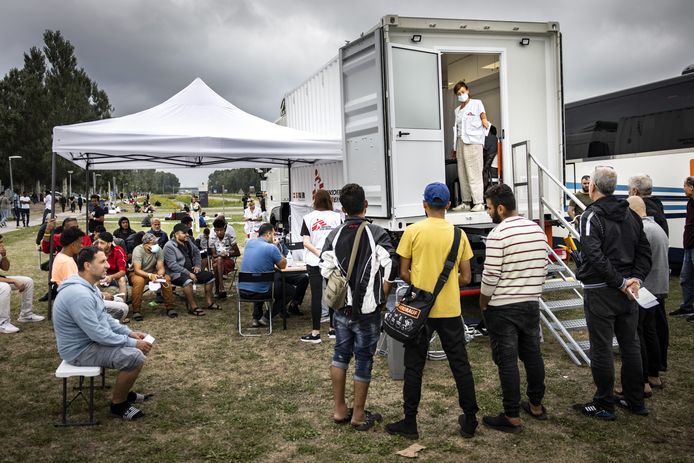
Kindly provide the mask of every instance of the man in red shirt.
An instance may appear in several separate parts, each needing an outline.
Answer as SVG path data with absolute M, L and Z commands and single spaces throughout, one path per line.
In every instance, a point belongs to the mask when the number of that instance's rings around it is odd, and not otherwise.
M 127 280 L 126 276 L 127 264 L 127 259 L 125 251 L 119 246 L 113 244 L 113 235 L 108 232 L 103 232 L 99 234 L 99 238 L 96 242 L 96 246 L 106 254 L 109 267 L 107 270 L 107 276 L 102 280 L 101 284 L 105 286 L 117 285 L 119 289 L 119 293 L 123 293 L 123 299 L 127 301 Z
M 76 218 L 72 217 L 69 217 L 63 220 L 62 228 L 56 229 L 56 232 L 53 236 L 54 245 L 53 248 L 55 253 L 59 252 L 62 248 L 60 241 L 61 233 L 65 230 L 78 227 L 78 222 Z M 50 250 L 50 236 L 51 232 L 55 227 L 56 221 L 55 217 L 48 220 L 41 244 L 42 252 L 48 254 Z M 82 238 L 83 247 L 87 247 L 92 245 L 92 242 L 89 236 L 85 234 Z

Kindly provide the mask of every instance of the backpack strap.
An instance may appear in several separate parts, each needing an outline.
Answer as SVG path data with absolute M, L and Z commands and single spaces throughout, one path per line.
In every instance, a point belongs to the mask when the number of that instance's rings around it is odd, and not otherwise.
M 346 278 L 349 281 L 356 259 L 356 255 L 357 255 L 360 242 L 364 229 L 368 222 L 364 220 L 360 225 L 356 233 L 355 240 L 352 247 Z

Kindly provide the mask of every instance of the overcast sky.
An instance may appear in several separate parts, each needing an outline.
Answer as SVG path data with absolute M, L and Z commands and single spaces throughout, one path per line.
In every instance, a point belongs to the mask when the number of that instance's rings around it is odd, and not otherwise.
M 271 121 L 277 118 L 282 97 L 335 55 L 342 44 L 374 26 L 383 15 L 538 21 L 558 21 L 563 32 L 564 58 L 564 80 L 567 102 L 679 75 L 684 67 L 694 62 L 694 0 L 547 0 L 519 2 L 514 0 L 490 1 L 438 0 L 156 0 L 120 0 L 113 2 L 78 0 L 0 0 L 0 73 L 5 74 L 13 67 L 22 67 L 23 53 L 33 46 L 41 46 L 44 29 L 60 30 L 75 46 L 79 64 L 108 94 L 116 117 L 143 110 L 165 100 L 199 77 L 222 96 L 243 110 Z M 177 174 L 184 185 L 197 185 L 207 174 L 201 169 Z

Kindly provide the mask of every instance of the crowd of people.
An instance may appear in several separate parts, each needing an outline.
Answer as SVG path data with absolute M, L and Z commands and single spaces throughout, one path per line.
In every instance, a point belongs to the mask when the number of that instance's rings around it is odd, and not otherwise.
M 460 436 L 473 438 L 479 423 L 475 381 L 467 353 L 459 290 L 470 283 L 472 250 L 467 236 L 444 219 L 452 201 L 447 185 L 432 182 L 423 193 L 424 220 L 408 226 L 396 244 L 388 232 L 367 219 L 368 202 L 362 187 L 351 183 L 342 187 L 339 198 L 344 217 L 335 211 L 329 192 L 316 191 L 313 212 L 303 217 L 302 232 L 307 272 L 292 272 L 282 285 L 279 272 L 287 267 L 288 250 L 270 223 L 263 222 L 250 199 L 244 212 L 246 240 L 240 271 L 247 273 L 275 272 L 275 282 L 240 282 L 237 289 L 244 299 L 263 301 L 274 295 L 274 305 L 264 312 L 262 302 L 254 303 L 251 326 L 259 329 L 280 313 L 302 314 L 300 308 L 309 285 L 311 289 L 311 331 L 300 341 L 319 344 L 325 281 L 337 274 L 347 278 L 345 300 L 330 308 L 328 337 L 335 340 L 330 371 L 334 399 L 333 419 L 336 424 L 350 424 L 355 430 L 367 431 L 383 420 L 382 415 L 366 408 L 375 351 L 381 332 L 382 314 L 396 279 L 430 293 L 438 283 L 440 270 L 450 253 L 455 258 L 450 275 L 438 290 L 421 332 L 404 345 L 403 419 L 384 426 L 387 433 L 418 439 L 417 417 L 430 338 L 436 332 L 446 354 L 458 393 Z M 97 365 L 119 370 L 111 404 L 111 412 L 129 421 L 145 415 L 135 404 L 148 396 L 131 390 L 153 344 L 144 341 L 148 334 L 127 328 L 128 314 L 140 322 L 143 318 L 142 297 L 146 287 L 158 296 L 170 318 L 178 317 L 173 302 L 173 287 L 181 288 L 189 315 L 199 317 L 220 306 L 213 300 L 227 298 L 224 277 L 236 268 L 235 258 L 241 254 L 233 227 L 221 215 L 195 240 L 192 216 L 186 215 L 167 236 L 156 217 L 148 231 L 134 232 L 127 217 L 122 217 L 113 233 L 106 232 L 98 198 L 93 197 L 87 233 L 79 229 L 77 219 L 67 217 L 59 228 L 53 218 L 47 221 L 41 240 L 42 251 L 55 253 L 51 273 L 55 333 L 61 358 L 75 365 Z M 568 210 L 581 232 L 576 255 L 577 276 L 584 286 L 584 308 L 590 343 L 591 370 L 596 389 L 591 401 L 575 404 L 574 410 L 593 419 L 616 420 L 616 406 L 637 415 L 649 415 L 644 401 L 663 385 L 660 373 L 667 370 L 669 334 L 664 302 L 669 290 L 668 231 L 662 204 L 652 193 L 652 182 L 646 174 L 630 178 L 628 200 L 616 197 L 617 173 L 607 166 L 582 179 L 582 190 Z M 536 223 L 519 215 L 511 187 L 498 183 L 484 192 L 485 207 L 495 227 L 487 237 L 479 304 L 490 340 L 491 356 L 498 369 L 502 396 L 502 412 L 481 418 L 488 428 L 513 434 L 523 431 L 522 411 L 531 419 L 546 420 L 549 412 L 545 402 L 545 367 L 541 351 L 540 298 L 547 273 L 548 256 L 546 234 Z M 684 194 L 689 198 L 684 235 L 685 256 L 680 281 L 683 291 L 683 304 L 669 315 L 694 317 L 694 176 L 684 182 Z M 0 333 L 19 331 L 10 321 L 9 298 L 12 289 L 22 294 L 19 322 L 40 322 L 44 318 L 33 313 L 33 281 L 25 276 L 0 276 Z M 617 338 L 622 360 L 621 387 L 616 390 L 612 338 Z M 354 358 L 352 407 L 345 399 L 347 370 Z M 519 360 L 525 365 L 527 400 L 521 400 Z M 0 270 L 9 271 L 10 262 L 0 236 Z M 647 307 L 636 302 L 647 290 L 658 302 Z M 199 305 L 195 286 L 202 285 L 204 302 Z M 117 288 L 116 296 L 104 290 L 111 285 Z

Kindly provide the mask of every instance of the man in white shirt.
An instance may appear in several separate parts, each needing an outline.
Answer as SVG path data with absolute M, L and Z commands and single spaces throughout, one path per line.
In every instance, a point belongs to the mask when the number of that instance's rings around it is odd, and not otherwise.
M 248 199 L 248 207 L 244 211 L 244 222 L 245 220 L 244 230 L 246 234 L 248 239 L 253 239 L 257 237 L 257 231 L 262 221 L 262 213 L 261 209 L 256 207 L 254 199 Z
M 46 217 L 51 213 L 52 207 L 52 203 L 53 199 L 50 190 L 46 190 L 46 193 L 44 199 L 44 208 L 42 220 L 42 224 L 46 221 Z

